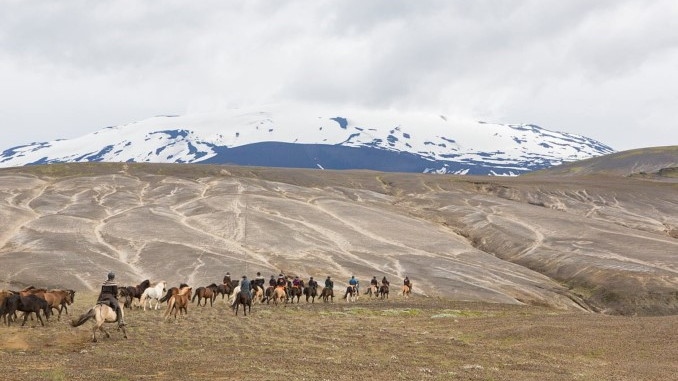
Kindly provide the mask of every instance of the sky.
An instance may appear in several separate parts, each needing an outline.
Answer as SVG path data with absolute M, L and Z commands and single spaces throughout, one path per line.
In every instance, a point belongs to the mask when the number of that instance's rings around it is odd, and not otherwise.
M 672 0 L 473 0 L 354 0 L 272 1 L 247 0 L 163 1 L 52 1 L 0 0 L 0 150 L 31 142 L 77 137 L 103 128 L 161 115 L 206 112 L 227 108 L 286 103 L 316 104 L 344 109 L 399 110 L 451 115 L 499 123 L 533 123 L 548 129 L 588 136 L 619 150 L 662 145 L 678 145 L 678 1 Z

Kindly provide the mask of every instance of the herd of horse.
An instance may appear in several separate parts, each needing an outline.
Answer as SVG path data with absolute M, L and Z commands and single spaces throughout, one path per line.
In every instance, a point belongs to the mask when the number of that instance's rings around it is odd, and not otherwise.
M 290 280 L 286 287 L 278 286 L 265 287 L 258 283 L 252 283 L 251 293 L 241 289 L 239 280 L 227 281 L 221 284 L 212 283 L 208 286 L 193 288 L 184 283 L 176 287 L 167 288 L 167 283 L 163 281 L 152 283 L 147 279 L 137 286 L 118 287 L 118 297 L 123 315 L 125 309 L 159 309 L 160 304 L 167 303 L 164 319 L 188 314 L 188 305 L 197 301 L 197 306 L 207 307 L 207 300 L 213 306 L 218 296 L 232 307 L 236 316 L 241 305 L 245 316 L 250 312 L 253 303 L 278 305 L 297 302 L 305 295 L 306 303 L 314 303 L 316 298 L 326 303 L 335 301 L 333 288 L 310 287 L 302 284 L 296 287 Z M 17 312 L 24 312 L 22 327 L 33 313 L 44 327 L 41 311 L 47 321 L 56 309 L 60 320 L 62 311 L 68 312 L 68 306 L 74 302 L 75 290 L 54 289 L 50 290 L 30 286 L 20 291 L 0 290 L 0 318 L 9 326 L 11 322 L 17 320 Z M 97 342 L 96 332 L 100 331 L 110 338 L 110 334 L 104 327 L 104 323 L 114 323 L 118 320 L 114 309 L 105 304 L 97 304 L 71 322 L 71 326 L 78 327 L 93 318 L 94 322 L 91 341 Z M 363 294 L 371 298 L 389 299 L 389 284 L 379 286 L 371 284 Z M 348 302 L 357 301 L 360 294 L 358 287 L 349 285 L 342 298 Z M 411 293 L 411 285 L 402 287 L 402 295 L 408 297 Z M 124 325 L 119 327 L 126 339 L 127 333 Z

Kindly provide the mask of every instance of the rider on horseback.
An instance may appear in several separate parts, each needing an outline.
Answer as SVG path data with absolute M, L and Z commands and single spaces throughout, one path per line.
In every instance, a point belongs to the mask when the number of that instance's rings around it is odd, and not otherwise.
M 292 282 L 293 287 L 299 288 L 301 285 L 301 281 L 299 277 L 300 276 L 295 276 L 294 280 Z
M 404 280 L 404 285 L 408 287 L 408 290 L 409 288 L 411 292 L 412 287 L 411 283 L 408 277 L 406 276 Z
M 311 288 L 317 288 L 318 284 L 314 279 L 313 277 L 310 277 L 308 284 L 308 287 Z
M 330 276 L 328 276 L 325 281 L 325 288 L 333 289 L 333 285 L 334 285 L 333 281 L 332 281 Z
M 248 280 L 246 275 L 243 275 L 240 283 L 241 291 L 242 293 L 243 291 L 247 292 L 251 300 L 252 296 L 251 287 L 251 282 Z
M 390 284 L 390 283 L 385 276 L 382 279 L 381 284 L 382 282 L 382 286 L 383 285 L 389 286 Z
M 271 287 L 275 287 L 276 285 L 276 280 L 274 275 L 271 275 L 270 279 L 269 280 L 269 286 Z
M 102 284 L 101 291 L 97 300 L 97 304 L 103 304 L 108 306 L 113 309 L 116 313 L 116 319 L 119 327 L 125 326 L 126 324 L 122 315 L 122 312 L 117 299 L 118 289 L 116 282 L 114 281 L 115 275 L 113 272 L 109 272 L 106 281 Z
M 377 276 L 373 276 L 373 277 L 370 283 L 374 286 L 378 286 L 378 281 L 376 277 Z
M 282 288 L 285 292 L 286 296 L 286 298 L 290 296 L 288 296 L 287 287 L 287 281 L 285 277 L 282 273 L 280 273 L 276 282 L 276 287 Z
M 223 279 L 223 284 L 231 284 L 231 279 L 230 272 L 226 272 L 226 274 Z
M 354 277 L 356 276 L 352 276 L 348 283 L 357 293 L 359 290 L 359 281 Z
M 257 272 L 257 276 L 255 277 L 254 284 L 262 289 L 263 289 L 265 284 L 265 280 L 264 276 L 262 276 L 260 272 Z

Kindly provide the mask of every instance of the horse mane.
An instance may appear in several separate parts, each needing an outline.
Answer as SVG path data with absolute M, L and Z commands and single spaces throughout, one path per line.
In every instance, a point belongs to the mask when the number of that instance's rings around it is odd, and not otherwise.
M 148 288 L 150 285 L 150 280 L 146 279 L 137 286 L 137 288 Z
M 186 295 L 192 291 L 191 287 L 184 287 L 180 289 L 177 295 L 181 296 Z
M 215 284 L 217 283 L 213 283 L 209 285 L 205 288 L 214 288 L 219 287 Z

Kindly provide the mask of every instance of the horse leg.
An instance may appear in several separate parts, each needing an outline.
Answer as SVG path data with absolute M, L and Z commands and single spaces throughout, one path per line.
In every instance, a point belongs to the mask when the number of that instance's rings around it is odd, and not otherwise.
M 128 339 L 126 327 L 125 329 L 125 326 L 122 326 L 121 329 L 123 333 L 123 337 L 126 339 Z
M 106 338 L 110 338 L 111 337 L 109 332 L 105 329 L 103 323 L 99 328 L 99 330 L 103 332 L 106 336 Z
M 23 315 L 24 318 L 21 326 L 24 326 L 27 320 L 29 314 L 28 313 L 24 313 L 24 317 Z

